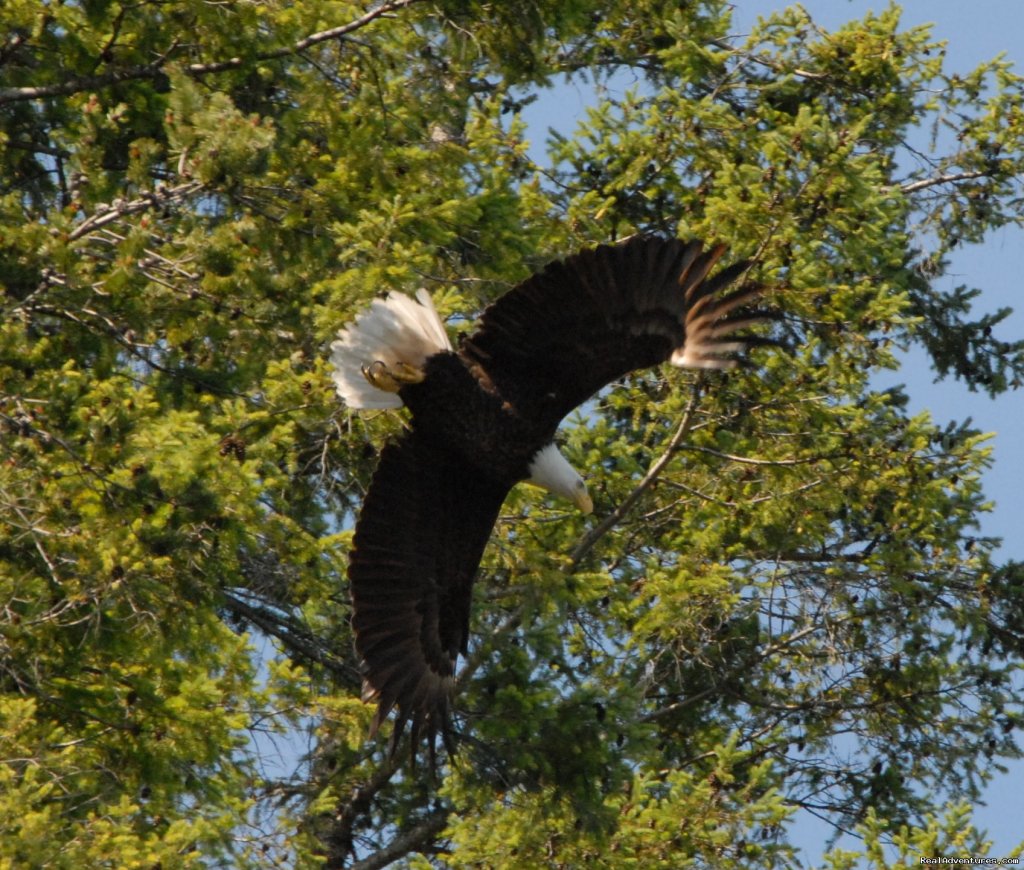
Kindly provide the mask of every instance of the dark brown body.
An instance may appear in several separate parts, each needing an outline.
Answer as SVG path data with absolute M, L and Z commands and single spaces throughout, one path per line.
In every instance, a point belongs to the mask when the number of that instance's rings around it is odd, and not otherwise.
M 413 428 L 422 439 L 439 450 L 454 453 L 465 474 L 479 475 L 508 490 L 515 484 L 530 477 L 529 465 L 537 451 L 552 441 L 559 421 L 542 420 L 524 417 L 515 406 L 505 401 L 485 379 L 482 383 L 463 357 L 454 353 L 440 353 L 429 358 L 424 367 L 426 378 L 422 383 L 406 385 L 398 393 L 411 412 Z

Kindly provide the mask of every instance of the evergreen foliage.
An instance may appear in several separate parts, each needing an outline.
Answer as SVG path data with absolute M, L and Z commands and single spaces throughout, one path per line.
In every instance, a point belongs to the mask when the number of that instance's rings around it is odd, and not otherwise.
M 909 414 L 903 391 L 872 388 L 899 348 L 924 347 L 938 373 L 995 396 L 1021 383 L 1024 345 L 996 337 L 1004 312 L 974 311 L 975 289 L 940 290 L 949 252 L 1021 217 L 1024 87 L 1004 59 L 954 74 L 926 28 L 901 28 L 897 6 L 827 34 L 796 6 L 763 21 L 746 40 L 731 40 L 725 0 L 537 0 L 516 4 L 439 0 L 268 2 L 6 0 L 0 14 L 0 867 L 383 866 L 577 867 L 784 867 L 795 859 L 787 827 L 802 808 L 862 836 L 863 850 L 809 857 L 836 869 L 984 849 L 968 810 L 1001 762 L 1021 755 L 1024 566 L 1000 563 L 977 525 L 989 505 L 978 481 L 991 459 L 982 432 Z M 508 500 L 480 571 L 471 655 L 460 676 L 461 752 L 432 776 L 365 738 L 372 711 L 359 701 L 344 575 L 352 524 L 383 440 L 402 426 L 401 413 L 351 414 L 334 397 L 326 366 L 330 339 L 378 293 L 427 286 L 454 330 L 545 260 L 640 230 L 725 241 L 771 285 L 785 351 L 757 350 L 752 368 L 724 375 L 662 370 L 632 378 L 588 404 L 565 433 L 567 455 L 589 475 L 597 513 L 586 519 L 524 487 Z M 572 136 L 553 136 L 549 169 L 530 161 L 520 109 L 565 75 L 596 84 L 601 99 Z M 624 96 L 601 86 L 623 74 L 637 82 Z M 928 153 L 908 143 L 921 129 L 935 132 Z

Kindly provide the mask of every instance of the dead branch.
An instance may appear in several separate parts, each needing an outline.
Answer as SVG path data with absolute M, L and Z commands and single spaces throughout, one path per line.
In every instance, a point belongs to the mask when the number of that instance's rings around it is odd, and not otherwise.
M 914 193 L 937 185 L 955 183 L 967 180 L 971 180 L 988 176 L 990 172 L 986 170 L 972 170 L 959 173 L 947 174 L 904 184 L 897 186 L 901 193 L 907 194 Z

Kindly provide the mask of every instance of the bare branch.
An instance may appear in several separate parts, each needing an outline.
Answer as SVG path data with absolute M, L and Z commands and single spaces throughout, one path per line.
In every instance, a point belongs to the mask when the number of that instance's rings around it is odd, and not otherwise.
M 736 54 L 759 65 L 766 67 L 781 75 L 789 75 L 812 80 L 828 80 L 828 74 L 785 65 L 777 62 L 765 55 L 744 51 L 735 47 L 729 39 L 710 39 L 709 43 L 728 52 Z
M 69 240 L 74 241 L 126 215 L 143 211 L 156 207 L 160 207 L 172 202 L 184 199 L 202 190 L 205 185 L 199 181 L 189 181 L 171 188 L 165 188 L 149 193 L 129 202 L 118 200 L 97 210 L 80 224 L 69 234 Z
M 358 686 L 361 680 L 356 670 L 331 652 L 322 642 L 289 619 L 266 608 L 250 604 L 235 594 L 225 591 L 223 595 L 225 606 L 238 617 L 258 626 L 265 633 L 278 639 L 292 655 L 320 665 L 350 687 Z
M 17 102 L 71 94 L 86 90 L 92 90 L 125 81 L 158 77 L 161 71 L 160 67 L 150 65 L 125 68 L 90 77 L 67 79 L 50 85 L 7 88 L 0 89 L 0 105 Z
M 412 5 L 423 0 L 394 0 L 368 12 L 361 17 L 348 24 L 316 33 L 309 36 L 295 44 L 292 51 L 297 53 L 318 43 L 338 38 L 363 27 L 377 18 L 386 16 L 401 9 Z
M 798 459 L 784 459 L 772 460 L 749 457 L 726 453 L 698 445 L 679 445 L 678 450 L 689 450 L 703 453 L 730 461 L 748 465 L 780 467 L 812 464 L 830 457 L 816 456 Z
M 972 170 L 953 174 L 948 174 L 899 185 L 898 188 L 902 193 L 907 194 L 942 184 L 946 184 L 986 177 L 991 173 L 985 170 Z
M 390 781 L 398 768 L 393 758 L 384 761 L 368 780 L 353 788 L 347 800 L 339 801 L 338 808 L 328 830 L 322 839 L 328 844 L 327 853 L 327 865 L 331 867 L 340 867 L 353 854 L 354 826 L 360 815 L 367 812 L 376 796 Z
M 723 676 L 722 682 L 726 682 L 749 671 L 756 663 L 766 661 L 779 652 L 794 645 L 804 638 L 823 629 L 823 625 L 815 624 L 803 628 L 765 647 Z M 720 690 L 718 685 L 713 685 L 697 693 L 690 695 L 683 699 L 640 716 L 637 722 L 651 722 L 668 716 L 699 703 L 708 697 L 717 694 Z
M 447 824 L 449 814 L 447 810 L 439 810 L 430 814 L 420 824 L 395 838 L 389 845 L 367 858 L 352 865 L 351 870 L 378 870 L 414 851 L 418 850 L 442 831 Z

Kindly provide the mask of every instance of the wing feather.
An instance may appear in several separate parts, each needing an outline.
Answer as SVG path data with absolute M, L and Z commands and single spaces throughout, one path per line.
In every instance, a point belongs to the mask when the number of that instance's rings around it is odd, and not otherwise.
M 726 369 L 735 364 L 734 355 L 751 343 L 734 332 L 763 321 L 763 316 L 744 310 L 757 300 L 761 288 L 749 284 L 727 294 L 722 292 L 745 272 L 749 264 L 741 261 L 710 274 L 727 249 L 722 244 L 706 249 L 701 242 L 638 235 L 616 246 L 603 245 L 552 264 L 514 288 L 486 309 L 477 332 L 463 341 L 460 353 L 472 364 L 482 369 L 500 394 L 525 416 L 551 426 L 605 385 L 634 370 L 653 366 L 671 359 L 674 364 Z
M 421 734 L 428 738 L 431 754 L 438 733 L 448 741 L 450 699 L 457 655 L 466 651 L 472 585 L 483 552 L 508 488 L 468 474 L 458 457 L 435 447 L 414 432 L 384 448 L 356 527 L 348 573 L 353 603 L 352 623 L 364 677 L 363 699 L 379 703 L 371 731 L 375 732 L 393 709 L 398 708 L 391 744 L 393 752 L 406 724 L 410 724 L 415 746 Z

